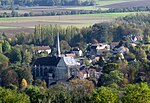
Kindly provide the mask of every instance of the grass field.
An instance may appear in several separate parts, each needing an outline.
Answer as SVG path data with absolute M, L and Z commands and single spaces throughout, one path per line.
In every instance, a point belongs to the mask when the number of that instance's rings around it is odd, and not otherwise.
M 4 26 L 0 26 L 0 29 L 5 29 L 10 28 L 14 28 L 16 27 Z
M 113 4 L 125 2 L 127 2 L 127 0 L 97 0 L 97 4 L 100 6 L 103 6 Z
M 25 31 L 29 32 L 32 30 L 28 31 L 27 27 L 28 28 L 30 29 L 34 28 L 36 24 L 37 25 L 41 24 L 42 25 L 50 25 L 48 24 L 57 25 L 55 24 L 59 25 L 64 26 L 64 27 L 72 25 L 73 26 L 81 27 L 85 27 L 90 26 L 96 23 L 105 22 L 111 21 L 118 17 L 124 16 L 132 14 L 136 14 L 138 12 L 127 12 L 123 13 L 108 13 L 92 14 L 75 15 L 70 15 L 54 16 L 44 16 L 30 17 L 26 17 L 4 18 L 0 18 L 0 32 L 4 32 L 8 31 L 8 28 L 11 28 L 12 30 L 14 29 L 16 33 L 17 31 L 17 30 L 21 31 L 22 27 Z M 9 30 L 9 34 L 11 32 L 13 32 Z M 144 12 L 142 13 L 146 13 L 148 12 Z
M 15 18 L 12 17 L 10 18 L 0 18 L 0 21 L 11 21 L 24 20 L 30 20 L 32 18 L 28 18 L 18 17 L 13 17 Z

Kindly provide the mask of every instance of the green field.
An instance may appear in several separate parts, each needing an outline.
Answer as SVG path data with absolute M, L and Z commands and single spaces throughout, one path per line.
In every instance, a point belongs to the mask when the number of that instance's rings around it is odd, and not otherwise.
M 127 15 L 140 13 L 141 14 L 146 14 L 150 12 L 122 12 L 120 13 L 106 13 L 92 14 L 83 14 L 78 16 L 92 16 L 97 17 L 95 16 L 104 17 L 111 17 L 109 18 L 113 17 L 114 18 L 127 16 Z
M 4 26 L 0 26 L 0 29 L 5 29 L 10 28 L 14 28 L 16 27 Z
M 136 0 L 97 0 L 97 5 L 103 6 L 113 4 L 126 2 L 133 1 L 138 1 Z
M 0 21 L 10 21 L 23 20 L 30 20 L 30 18 L 20 17 L 12 17 L 8 18 L 0 18 Z

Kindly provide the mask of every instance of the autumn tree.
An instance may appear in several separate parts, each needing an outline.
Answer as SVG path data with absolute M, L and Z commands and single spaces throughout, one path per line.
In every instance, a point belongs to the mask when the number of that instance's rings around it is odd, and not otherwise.
M 14 85 L 18 86 L 18 75 L 17 74 L 14 70 L 10 69 L 6 69 L 8 70 L 4 70 L 1 75 L 2 83 L 2 85 L 8 87 L 6 86 Z
M 71 80 L 70 83 L 70 88 L 72 88 L 71 94 L 72 96 L 72 101 L 86 103 L 84 102 L 89 101 L 89 97 L 91 96 L 94 89 L 94 85 L 91 81 L 84 79 L 83 80 L 79 79 L 73 79 L 75 80 Z
M 21 88 L 26 88 L 27 86 L 28 85 L 26 80 L 24 79 L 22 79 L 21 84 Z

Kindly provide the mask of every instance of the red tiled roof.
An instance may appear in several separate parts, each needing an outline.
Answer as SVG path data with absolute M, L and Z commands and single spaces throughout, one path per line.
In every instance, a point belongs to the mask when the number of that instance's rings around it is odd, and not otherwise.
M 35 50 L 49 50 L 51 48 L 48 46 L 36 46 L 32 48 Z

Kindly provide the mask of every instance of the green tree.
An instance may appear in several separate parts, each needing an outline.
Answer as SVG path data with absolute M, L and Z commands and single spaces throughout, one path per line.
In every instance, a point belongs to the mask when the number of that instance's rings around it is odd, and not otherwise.
M 27 50 L 23 51 L 22 50 L 23 55 L 22 59 L 22 63 L 29 65 L 31 63 L 32 59 L 32 54 Z
M 3 103 L 30 103 L 30 101 L 29 96 L 28 96 L 24 93 L 17 93 L 15 90 L 5 89 L 1 87 L 0 88 L 0 102 Z
M 99 84 L 105 86 L 106 86 L 110 85 L 114 83 L 118 84 L 121 83 L 122 79 L 123 81 L 123 73 L 119 72 L 121 71 L 115 70 L 113 72 L 112 70 L 109 74 L 105 73 L 102 74 L 99 80 Z
M 0 68 L 7 67 L 9 62 L 9 59 L 4 55 L 0 53 Z
M 2 45 L 2 50 L 4 53 L 8 53 L 11 49 L 11 46 L 8 41 L 4 40 L 3 44 Z
M 63 53 L 66 51 L 70 51 L 71 47 L 69 45 L 67 41 L 62 40 L 60 43 L 61 51 Z
M 4 52 L 2 50 L 2 43 L 0 43 L 0 53 Z
M 69 91 L 68 90 L 68 86 L 67 88 L 68 85 L 63 83 L 59 83 L 55 85 L 49 87 L 47 92 L 48 94 L 48 98 L 50 103 L 71 103 L 71 96 Z
M 122 102 L 125 103 L 150 103 L 150 89 L 148 85 L 146 84 L 148 83 L 141 83 L 139 84 L 130 84 L 127 88 L 122 98 Z
M 108 87 L 101 87 L 96 90 L 94 92 L 91 98 L 91 101 L 95 103 L 116 103 L 118 100 L 118 96 L 116 92 L 113 92 L 115 91 Z
M 32 84 L 33 80 L 32 71 L 31 73 L 31 68 L 29 67 L 24 66 L 20 67 L 18 67 L 14 66 L 13 68 L 15 69 L 18 75 L 18 79 L 20 84 L 23 78 L 27 81 L 28 84 Z
M 28 86 L 25 91 L 25 92 L 30 98 L 31 103 L 41 103 L 44 99 L 46 97 L 44 92 L 41 92 L 39 87 L 35 86 Z
M 10 52 L 8 56 L 10 60 L 11 63 L 18 63 L 16 62 L 21 63 L 22 58 L 20 49 L 16 47 L 13 47 Z

